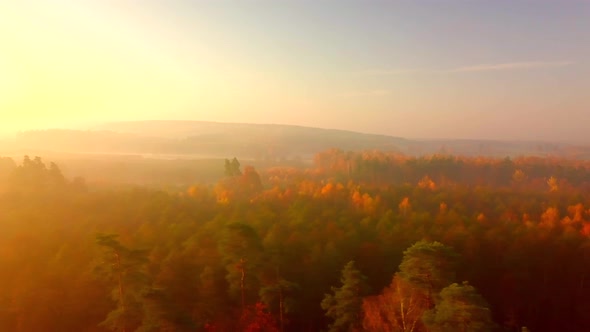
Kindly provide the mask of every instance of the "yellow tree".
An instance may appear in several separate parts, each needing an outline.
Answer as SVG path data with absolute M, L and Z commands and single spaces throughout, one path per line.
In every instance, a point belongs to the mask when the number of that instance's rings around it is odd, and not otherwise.
M 558 182 L 556 178 L 552 176 L 547 180 L 547 184 L 549 187 L 549 191 L 552 192 L 557 192 L 558 190 Z
M 397 274 L 393 279 L 391 285 L 385 288 L 380 295 L 368 297 L 363 300 L 363 309 L 364 315 L 363 324 L 363 328 L 368 331 L 394 332 L 392 331 L 412 332 L 425 331 L 421 319 L 423 315 L 428 309 L 428 302 L 421 292 L 399 276 Z

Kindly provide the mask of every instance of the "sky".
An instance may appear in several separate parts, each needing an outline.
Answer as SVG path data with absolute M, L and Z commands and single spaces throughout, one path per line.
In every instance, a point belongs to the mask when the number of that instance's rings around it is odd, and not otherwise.
M 0 2 L 0 132 L 47 128 L 87 128 L 96 123 L 124 120 L 189 120 L 288 124 L 341 129 L 414 138 L 458 138 L 590 142 L 587 120 L 590 116 L 590 1 L 544 0 L 440 0 L 386 1 L 312 0 L 234 1 L 212 0 L 21 0 Z

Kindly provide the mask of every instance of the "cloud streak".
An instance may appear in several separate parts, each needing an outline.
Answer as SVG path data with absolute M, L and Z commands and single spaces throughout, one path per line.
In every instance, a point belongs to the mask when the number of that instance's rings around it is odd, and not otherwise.
M 426 73 L 433 72 L 432 70 L 420 69 L 401 69 L 397 70 L 367 70 L 359 72 L 360 74 L 370 76 L 389 76 L 402 75 L 409 74 Z
M 511 70 L 531 69 L 542 68 L 551 68 L 568 66 L 574 63 L 570 61 L 531 61 L 529 62 L 516 62 L 510 63 L 490 64 L 486 64 L 471 66 L 467 66 L 455 68 L 445 71 L 449 73 L 474 72 L 502 71 Z
M 385 96 L 389 95 L 393 92 L 389 90 L 379 89 L 375 89 L 377 90 L 363 91 L 354 91 L 342 93 L 337 94 L 337 97 L 374 97 Z
M 427 69 L 423 68 L 411 69 L 387 70 L 369 70 L 361 72 L 361 74 L 371 76 L 390 76 L 414 74 L 441 74 L 464 73 L 490 72 L 499 71 L 525 70 L 563 67 L 571 65 L 575 63 L 571 61 L 528 61 L 524 62 L 514 62 L 490 64 L 483 64 L 442 69 Z

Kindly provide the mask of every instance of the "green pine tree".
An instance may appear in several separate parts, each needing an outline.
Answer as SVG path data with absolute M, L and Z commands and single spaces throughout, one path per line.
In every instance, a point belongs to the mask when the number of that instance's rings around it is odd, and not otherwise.
M 491 331 L 495 327 L 491 317 L 491 312 L 486 302 L 474 287 L 465 282 L 461 285 L 455 283 L 443 289 L 440 293 L 440 301 L 435 308 L 425 313 L 423 317 L 423 321 L 430 331 L 437 332 L 462 332 Z
M 257 297 L 259 280 L 257 274 L 260 268 L 263 251 L 263 247 L 260 239 L 256 231 L 249 225 L 242 223 L 232 223 L 227 226 L 220 242 L 220 247 L 227 273 L 226 279 L 229 284 L 229 290 L 231 297 L 240 299 L 241 309 L 245 310 L 247 305 L 253 303 Z
M 452 248 L 438 242 L 419 241 L 405 251 L 402 262 L 399 267 L 399 276 L 415 288 L 423 292 L 428 301 L 428 308 L 432 308 L 436 301 L 435 296 L 445 287 L 455 281 L 455 268 L 457 255 Z
M 140 325 L 143 318 L 143 294 L 146 289 L 148 284 L 145 269 L 147 262 L 147 256 L 145 251 L 140 250 L 130 249 L 121 244 L 116 234 L 100 234 L 96 236 L 96 243 L 104 249 L 104 263 L 97 267 L 97 271 L 104 277 L 114 283 L 114 288 L 112 294 L 113 299 L 116 303 L 116 308 L 109 313 L 106 319 L 100 324 L 114 331 L 135 331 Z
M 363 296 L 367 294 L 368 289 L 366 278 L 355 266 L 353 261 L 349 261 L 342 270 L 341 278 L 342 286 L 338 288 L 332 287 L 333 294 L 326 294 L 321 304 L 322 309 L 326 310 L 326 315 L 334 320 L 329 329 L 330 332 L 345 331 L 357 331 L 361 329 L 362 323 L 361 319 L 362 315 L 362 302 Z

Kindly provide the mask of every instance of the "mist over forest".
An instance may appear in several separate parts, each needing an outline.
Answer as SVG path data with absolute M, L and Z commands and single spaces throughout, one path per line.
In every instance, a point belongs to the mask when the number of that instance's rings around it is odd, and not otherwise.
M 130 121 L 107 123 L 83 130 L 63 129 L 51 129 L 19 132 L 15 137 L 0 142 L 0 154 L 18 159 L 25 155 L 41 155 L 58 162 L 67 176 L 74 177 L 81 176 L 92 182 L 105 182 L 150 185 L 188 185 L 194 182 L 215 182 L 220 174 L 217 165 L 227 157 L 236 157 L 257 167 L 286 166 L 302 167 L 310 164 L 317 153 L 334 148 L 346 151 L 380 151 L 415 157 L 434 155 L 456 155 L 476 157 L 516 158 L 526 156 L 568 158 L 585 160 L 590 158 L 590 145 L 557 142 L 486 140 L 420 140 L 339 130 L 283 125 L 205 122 L 199 121 Z
M 566 144 L 488 141 L 414 141 L 401 138 L 304 127 L 194 122 L 132 122 L 109 124 L 91 131 L 55 130 L 24 132 L 3 147 L 5 155 L 0 160 L 0 282 L 0 331 L 506 331 L 582 331 L 590 329 L 587 311 L 590 307 L 590 161 L 584 158 L 584 149 Z
M 237 1 L 153 0 L 0 0 L 0 332 L 590 332 L 590 139 L 587 121 L 590 117 L 590 1 L 493 1 L 473 0 L 353 1 L 243 0 Z

